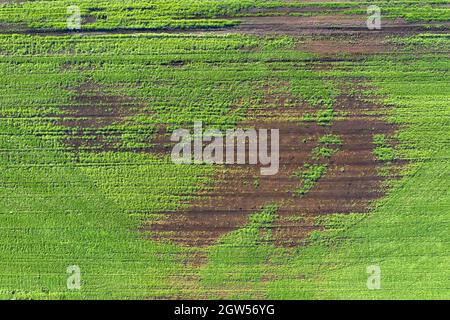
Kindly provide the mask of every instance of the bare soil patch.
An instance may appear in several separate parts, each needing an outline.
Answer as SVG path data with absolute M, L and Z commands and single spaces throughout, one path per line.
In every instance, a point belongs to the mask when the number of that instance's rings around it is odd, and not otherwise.
M 230 29 L 239 33 L 258 35 L 289 35 L 293 36 L 308 35 L 353 35 L 364 34 L 369 35 L 381 34 L 385 35 L 400 34 L 411 34 L 426 31 L 430 32 L 429 27 L 433 25 L 445 26 L 449 27 L 450 23 L 409 23 L 403 19 L 399 18 L 394 20 L 382 19 L 382 30 L 369 30 L 366 23 L 367 19 L 367 15 L 355 15 L 332 14 L 328 15 L 300 16 L 280 15 L 282 16 L 268 16 L 242 17 L 240 25 Z
M 112 145 L 111 141 L 107 142 L 104 140 L 107 133 L 104 129 L 114 123 L 123 121 L 125 117 L 132 114 L 132 108 L 135 107 L 135 102 L 131 98 L 105 94 L 104 89 L 90 83 L 87 83 L 75 89 L 76 93 L 73 105 L 61 107 L 63 114 L 58 115 L 59 119 L 58 124 L 68 128 L 70 132 L 63 141 L 74 150 L 87 149 L 98 149 L 103 150 L 110 149 Z
M 58 119 L 57 124 L 67 128 L 67 133 L 64 139 L 64 143 L 71 149 L 75 151 L 85 150 L 86 151 L 119 151 L 123 150 L 121 143 L 121 135 L 123 132 L 119 130 L 112 130 L 108 127 L 114 124 L 122 124 L 126 122 L 128 117 L 138 114 L 144 106 L 142 102 L 125 95 L 119 96 L 115 94 L 111 94 L 107 88 L 103 88 L 96 84 L 86 83 L 73 90 L 77 93 L 74 98 L 73 105 L 60 107 L 63 113 L 55 115 Z M 149 147 L 136 149 L 130 151 L 152 153 L 167 154 L 170 150 L 170 141 L 164 125 L 158 125 L 154 131 L 154 141 L 149 141 Z
M 143 229 L 154 233 L 153 239 L 170 241 L 187 246 L 203 247 L 212 245 L 223 235 L 244 226 L 247 222 L 249 214 L 257 212 L 263 207 L 272 203 L 280 204 L 279 218 L 274 227 L 275 244 L 285 246 L 297 246 L 305 240 L 312 230 L 319 229 L 314 224 L 314 218 L 326 214 L 367 212 L 372 201 L 381 197 L 384 191 L 379 188 L 384 178 L 378 177 L 379 162 L 373 156 L 373 136 L 380 133 L 391 134 L 396 128 L 387 124 L 378 116 L 368 115 L 368 111 L 378 110 L 379 106 L 363 102 L 357 98 L 344 94 L 339 99 L 336 110 L 350 112 L 349 116 L 343 120 L 337 120 L 332 126 L 320 126 L 314 123 L 287 121 L 263 121 L 256 119 L 252 122 L 242 123 L 241 127 L 280 129 L 280 173 L 274 176 L 260 176 L 258 166 L 231 166 L 217 174 L 213 187 L 198 195 L 197 199 L 189 203 L 189 209 L 176 212 L 166 212 L 166 219 L 147 225 Z M 329 170 L 312 191 L 305 196 L 299 197 L 294 192 L 299 186 L 299 180 L 291 175 L 311 159 L 311 153 L 319 138 L 326 134 L 340 135 L 343 143 L 340 151 L 328 161 Z M 289 110 L 293 117 L 303 113 L 305 109 L 302 107 Z
M 121 28 L 109 30 L 90 29 L 72 30 L 31 29 L 24 26 L 19 27 L 5 24 L 5 27 L 0 29 L 0 33 L 21 33 L 45 36 L 64 36 L 73 34 L 80 35 L 125 34 L 151 33 L 174 34 L 206 34 L 210 33 L 223 34 L 236 33 L 254 35 L 288 35 L 292 36 L 313 35 L 340 35 L 373 34 L 394 35 L 413 34 L 423 32 L 433 33 L 447 31 L 450 27 L 450 22 L 423 22 L 411 23 L 401 18 L 393 19 L 382 19 L 382 30 L 369 30 L 366 25 L 367 15 L 354 15 L 340 14 L 338 10 L 331 10 L 327 15 L 315 8 L 303 8 L 297 10 L 293 8 L 279 8 L 277 15 L 260 16 L 262 12 L 254 12 L 256 16 L 252 16 L 252 12 L 248 12 L 248 16 L 238 17 L 221 17 L 225 19 L 240 20 L 240 25 L 228 27 L 220 27 L 181 29 L 162 28 L 158 29 L 138 28 Z M 86 24 L 94 23 L 97 19 L 92 15 L 85 15 L 82 20 Z M 301 16 L 302 12 L 306 14 Z

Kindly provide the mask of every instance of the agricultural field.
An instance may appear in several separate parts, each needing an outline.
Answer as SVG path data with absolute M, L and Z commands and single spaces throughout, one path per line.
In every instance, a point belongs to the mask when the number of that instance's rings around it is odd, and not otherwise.
M 450 299 L 450 31 L 450 1 L 437 0 L 330 1 L 262 0 L 79 0 L 0 1 L 0 299 L 143 299 L 336 300 L 347 299 Z M 174 140 L 170 137 L 181 129 L 193 130 L 201 122 L 204 130 L 226 131 L 238 128 L 279 129 L 279 170 L 274 175 L 262 175 L 263 165 L 195 162 L 182 165 L 173 161 Z M 381 8 L 381 29 L 368 29 L 368 6 Z

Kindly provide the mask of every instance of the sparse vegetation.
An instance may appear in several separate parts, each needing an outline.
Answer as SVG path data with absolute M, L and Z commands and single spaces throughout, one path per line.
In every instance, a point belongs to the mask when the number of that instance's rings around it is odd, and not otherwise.
M 302 187 L 296 190 L 296 194 L 302 196 L 308 193 L 315 185 L 320 178 L 326 173 L 327 169 L 327 165 L 317 165 L 305 164 L 303 170 L 297 171 L 294 173 L 294 177 L 302 179 Z
M 393 149 L 387 145 L 386 139 L 385 135 L 376 135 L 374 138 L 374 143 L 376 147 L 374 150 L 374 153 L 378 160 L 383 161 L 389 162 L 394 160 L 395 158 L 395 153 Z

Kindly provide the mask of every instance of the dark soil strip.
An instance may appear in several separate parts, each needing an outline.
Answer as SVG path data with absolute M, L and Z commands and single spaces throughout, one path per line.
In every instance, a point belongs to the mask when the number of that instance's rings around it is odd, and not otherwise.
M 221 33 L 234 33 L 258 35 L 337 35 L 374 34 L 379 33 L 393 35 L 402 35 L 419 33 L 424 32 L 435 32 L 446 31 L 450 29 L 450 22 L 423 22 L 411 23 L 399 18 L 394 20 L 382 19 L 382 30 L 368 30 L 366 23 L 368 17 L 364 15 L 348 15 L 340 14 L 305 16 L 293 16 L 288 14 L 296 12 L 291 8 L 282 12 L 286 15 L 273 16 L 226 17 L 226 18 L 240 21 L 239 25 L 227 27 L 192 28 L 188 29 L 160 28 L 156 29 L 140 28 L 94 29 L 83 29 L 78 31 L 68 30 L 36 29 L 31 29 L 23 25 L 16 25 L 4 23 L 0 27 L 0 34 L 26 34 L 48 36 L 87 35 L 122 34 L 151 33 L 184 34 Z M 83 16 L 84 23 L 90 23 L 94 21 L 92 16 Z M 438 27 L 437 29 L 429 28 L 434 26 Z
M 400 18 L 393 20 L 382 19 L 382 30 L 369 30 L 366 24 L 367 16 L 347 15 L 319 15 L 317 16 L 304 17 L 288 16 L 275 16 L 247 17 L 241 18 L 241 24 L 233 29 L 239 33 L 258 35 L 289 35 L 293 36 L 308 35 L 351 35 L 364 34 L 373 36 L 374 34 L 397 35 L 413 34 L 423 32 L 434 32 L 429 27 L 435 25 L 442 29 L 446 30 L 450 27 L 450 23 L 436 23 L 432 22 L 426 23 L 410 23 Z

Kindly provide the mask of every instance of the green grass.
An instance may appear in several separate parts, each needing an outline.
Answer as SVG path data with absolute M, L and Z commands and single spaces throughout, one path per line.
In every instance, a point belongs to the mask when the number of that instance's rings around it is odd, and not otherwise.
M 374 154 L 378 160 L 383 161 L 389 162 L 395 160 L 395 157 L 396 158 L 394 149 L 388 146 L 385 135 L 375 135 L 374 138 L 374 143 L 376 147 L 374 149 Z
M 0 298 L 28 299 L 116 298 L 141 298 L 175 293 L 173 285 L 168 283 L 168 278 L 178 267 L 177 262 L 167 257 L 180 250 L 172 246 L 142 241 L 141 235 L 136 232 L 140 219 L 133 217 L 133 207 L 146 200 L 155 203 L 154 199 L 136 198 L 144 192 L 131 183 L 123 185 L 119 188 L 129 187 L 132 193 L 127 193 L 116 188 L 105 178 L 113 174 L 124 179 L 134 179 L 136 175 L 144 173 L 150 178 L 157 176 L 165 180 L 166 202 L 161 202 L 160 207 L 171 208 L 178 192 L 187 192 L 179 182 L 183 175 L 181 168 L 173 169 L 173 165 L 149 158 L 140 163 L 134 158 L 119 162 L 121 167 L 114 166 L 109 159 L 106 166 L 93 168 L 94 161 L 74 165 L 68 156 L 53 149 L 52 145 L 29 135 L 21 135 L 20 131 L 2 122 L 2 135 L 0 139 L 0 167 L 2 171 L 2 205 L 0 211 L 1 229 L 0 246 L 1 256 L 0 269 Z M 79 265 L 82 273 L 82 290 L 69 292 L 66 287 L 66 268 L 70 265 Z M 190 186 L 196 180 L 192 172 L 183 172 Z M 102 192 L 99 179 L 104 186 L 109 192 Z M 174 179 L 162 178 L 175 173 Z M 153 205 L 149 210 L 161 209 Z M 128 203 L 125 210 L 123 200 Z M 126 194 L 127 198 L 117 197 Z M 10 135 L 4 135 L 7 129 Z M 127 161 L 131 166 L 124 166 Z M 161 259 L 161 254 L 168 255 Z
M 321 144 L 327 146 L 325 147 L 336 146 L 340 146 L 342 145 L 342 141 L 340 137 L 336 135 L 330 134 L 320 137 L 319 141 L 320 143 Z
M 177 277 L 194 274 L 200 278 L 192 288 L 212 297 L 314 299 L 448 298 L 450 252 L 448 227 L 450 202 L 449 159 L 450 92 L 449 87 L 448 35 L 424 35 L 389 39 L 403 49 L 395 55 L 381 55 L 354 63 L 336 62 L 331 70 L 314 72 L 307 66 L 317 56 L 294 50 L 297 40 L 288 37 L 262 38 L 239 35 L 170 35 L 164 34 L 52 36 L 13 35 L 0 35 L 0 199 L 0 299 L 44 299 L 107 298 L 122 299 L 176 296 L 187 289 Z M 146 222 L 161 219 L 160 212 L 177 210 L 208 182 L 214 168 L 206 166 L 174 166 L 168 158 L 143 152 L 152 144 L 154 129 L 164 123 L 168 131 L 191 124 L 193 119 L 218 128 L 232 127 L 249 116 L 255 116 L 266 107 L 267 88 L 276 84 L 286 84 L 275 89 L 278 94 L 293 97 L 292 105 L 305 103 L 315 110 L 301 119 L 328 126 L 335 118 L 334 105 L 339 92 L 337 82 L 354 83 L 362 79 L 374 87 L 379 99 L 390 108 L 386 119 L 399 125 L 399 145 L 394 151 L 385 136 L 374 136 L 375 153 L 382 161 L 393 161 L 395 157 L 411 161 L 401 181 L 395 182 L 385 198 L 375 203 L 370 214 L 331 215 L 316 222 L 326 230 L 312 233 L 308 246 L 295 249 L 281 249 L 272 245 L 272 229 L 277 217 L 277 204 L 252 215 L 244 228 L 226 235 L 207 251 L 207 263 L 199 269 L 187 267 L 178 258 L 191 252 L 178 246 L 148 240 L 138 229 Z M 252 7 L 272 9 L 280 3 L 269 1 L 237 1 L 215 2 L 203 1 L 181 1 L 101 2 L 79 1 L 83 14 L 97 15 L 97 21 L 86 27 L 94 29 L 216 27 L 236 23 L 219 17 L 246 15 L 244 10 Z M 59 122 L 63 106 L 77 107 L 77 88 L 86 84 L 96 85 L 105 95 L 126 97 L 139 102 L 139 107 L 111 124 L 87 134 L 85 139 L 92 139 L 98 134 L 113 141 L 118 152 L 85 147 L 74 153 L 63 140 L 83 129 L 63 127 Z M 64 29 L 67 1 L 36 1 L 0 6 L 0 21 L 41 29 Z M 448 10 L 444 1 L 427 1 L 432 10 L 412 0 L 407 7 L 386 6 L 390 16 L 404 16 L 409 20 L 447 20 Z M 314 163 L 296 173 L 302 184 L 298 193 L 305 195 L 325 173 L 327 165 Z M 317 162 L 330 157 L 343 142 L 336 135 L 321 136 L 315 153 Z M 82 270 L 82 288 L 79 292 L 66 290 L 67 268 L 77 264 Z M 380 265 L 382 272 L 382 290 L 368 291 L 366 268 L 370 265 Z M 313 4 L 321 8 L 343 7 L 356 10 L 368 3 L 351 2 L 343 4 Z M 150 16 L 147 9 L 157 6 Z
M 302 186 L 295 191 L 296 195 L 302 196 L 306 195 L 316 184 L 320 179 L 327 171 L 327 165 L 305 164 L 303 169 L 298 171 L 294 172 L 293 176 L 301 179 Z

